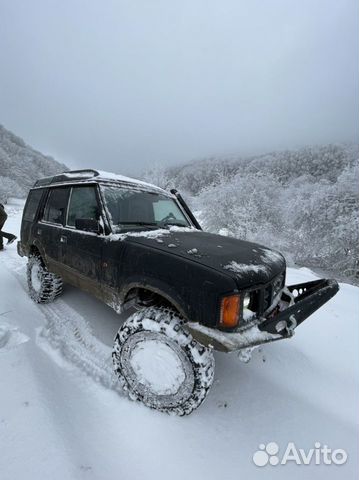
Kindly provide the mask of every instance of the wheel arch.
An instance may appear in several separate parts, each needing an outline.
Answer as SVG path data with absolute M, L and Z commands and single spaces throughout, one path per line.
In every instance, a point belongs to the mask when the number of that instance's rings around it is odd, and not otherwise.
M 41 245 L 38 241 L 34 240 L 34 241 L 29 247 L 29 251 L 28 249 L 29 256 L 32 255 L 39 255 L 46 266 L 47 266 L 47 264 L 45 252 Z
M 161 305 L 169 307 L 173 309 L 178 313 L 186 320 L 189 320 L 188 313 L 180 296 L 173 292 L 169 292 L 167 288 L 160 285 L 151 284 L 141 281 L 133 281 L 124 287 L 121 292 L 121 303 L 126 303 L 134 299 L 136 299 L 145 303 L 146 301 L 153 302 L 153 305 Z

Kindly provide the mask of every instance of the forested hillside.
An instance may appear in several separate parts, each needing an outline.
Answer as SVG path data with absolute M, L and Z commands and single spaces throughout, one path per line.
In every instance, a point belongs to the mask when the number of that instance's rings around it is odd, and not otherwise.
M 145 179 L 167 188 L 175 187 L 183 193 L 195 211 L 203 227 L 211 231 L 259 242 L 280 250 L 285 254 L 289 263 L 321 268 L 332 272 L 339 278 L 348 278 L 355 283 L 358 279 L 359 213 L 358 193 L 359 187 L 359 145 L 325 145 L 244 158 L 234 157 L 208 158 L 170 169 L 155 168 L 145 174 Z

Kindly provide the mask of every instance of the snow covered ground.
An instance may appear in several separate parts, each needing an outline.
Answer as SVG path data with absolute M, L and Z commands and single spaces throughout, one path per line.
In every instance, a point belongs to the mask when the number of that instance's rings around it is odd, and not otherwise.
M 216 379 L 206 402 L 188 418 L 171 417 L 148 409 L 127 399 L 117 386 L 112 374 L 110 355 L 112 340 L 123 318 L 93 298 L 71 287 L 66 287 L 63 296 L 51 305 L 39 306 L 32 302 L 26 293 L 25 260 L 18 257 L 15 243 L 0 253 L 0 480 L 31 479 L 71 480 L 76 479 L 197 479 L 257 479 L 272 476 L 278 478 L 357 479 L 358 469 L 359 363 L 358 288 L 343 283 L 337 296 L 298 329 L 293 339 L 268 345 L 255 352 L 249 365 L 241 363 L 235 354 L 216 354 Z M 332 449 L 343 449 L 349 454 L 346 464 L 297 465 L 292 461 L 284 465 L 255 466 L 252 459 L 259 445 L 276 441 L 282 455 L 289 441 L 305 451 L 315 447 L 315 441 Z M 9 206 L 10 215 L 5 230 L 19 234 L 22 202 L 13 200 Z M 307 269 L 290 270 L 288 274 L 289 283 L 312 280 L 316 276 Z

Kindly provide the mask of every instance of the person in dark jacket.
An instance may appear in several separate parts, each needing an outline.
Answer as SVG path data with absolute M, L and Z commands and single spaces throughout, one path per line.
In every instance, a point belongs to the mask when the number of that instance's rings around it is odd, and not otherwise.
M 0 250 L 4 250 L 3 242 L 3 238 L 5 238 L 8 240 L 7 243 L 10 244 L 14 242 L 17 237 L 15 235 L 2 231 L 2 229 L 7 219 L 7 215 L 5 211 L 4 205 L 0 203 Z

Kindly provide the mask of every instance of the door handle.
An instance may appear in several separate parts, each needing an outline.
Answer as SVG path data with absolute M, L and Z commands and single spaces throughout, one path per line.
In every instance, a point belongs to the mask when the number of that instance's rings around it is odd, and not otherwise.
M 60 242 L 63 243 L 67 243 L 67 237 L 63 235 L 61 235 L 60 238 Z

